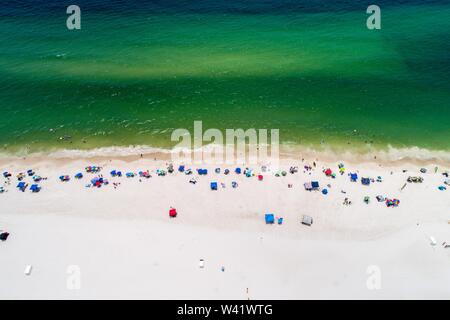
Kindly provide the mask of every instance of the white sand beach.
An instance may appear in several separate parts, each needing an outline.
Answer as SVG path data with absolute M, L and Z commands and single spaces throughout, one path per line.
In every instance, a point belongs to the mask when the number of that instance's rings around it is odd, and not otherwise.
M 450 190 L 437 190 L 447 179 L 442 173 L 450 169 L 440 165 L 436 172 L 433 164 L 426 165 L 427 173 L 421 173 L 417 164 L 402 163 L 390 166 L 373 163 L 345 164 L 345 174 L 339 175 L 337 162 L 324 163 L 319 161 L 310 172 L 302 168 L 313 161 L 283 160 L 280 168 L 287 171 L 286 176 L 276 177 L 274 171 L 262 172 L 260 166 L 252 166 L 255 176 L 248 177 L 234 173 L 235 166 L 221 166 L 221 174 L 214 173 L 215 166 L 201 166 L 209 169 L 207 176 L 199 176 L 195 170 L 200 166 L 188 166 L 195 172 L 191 175 L 176 171 L 179 164 L 174 163 L 175 173 L 157 177 L 156 169 L 166 169 L 167 161 L 136 157 L 115 159 L 22 159 L 0 161 L 0 170 L 11 172 L 10 185 L 2 175 L 0 181 L 5 190 L 0 196 L 0 229 L 11 233 L 6 241 L 0 241 L 0 299 L 11 299 L 307 299 L 450 299 L 450 248 L 445 248 L 445 244 L 450 244 Z M 18 191 L 16 175 L 29 169 L 47 179 L 38 183 L 43 189 L 37 193 Z M 84 169 L 88 164 L 102 167 L 100 174 L 110 182 L 100 188 L 86 187 L 90 180 L 99 174 L 86 173 Z M 111 170 L 126 172 L 150 171 L 152 178 L 110 177 Z M 303 184 L 314 179 L 329 192 L 325 195 L 320 191 L 306 191 Z M 375 199 L 377 195 L 401 200 L 398 207 L 388 207 Z M 264 218 L 268 212 L 283 218 L 283 224 L 266 224 Z M 423 177 L 423 183 L 409 183 L 401 190 L 409 175 Z M 303 214 L 314 218 L 312 226 L 301 225 Z M 68 285 L 73 279 L 73 270 L 77 270 L 79 288 Z M 361 185 L 361 176 L 376 179 L 369 186 Z M 323 172 L 327 167 L 337 173 L 336 178 L 327 177 Z M 170 207 L 177 208 L 178 216 L 171 219 L 168 214 Z M 349 172 L 358 173 L 358 182 L 350 182 Z M 60 175 L 70 175 L 70 182 L 60 182 Z M 218 182 L 218 190 L 212 191 L 209 184 L 213 181 Z M 80 171 L 85 176 L 77 181 L 73 176 Z M 290 166 L 298 166 L 298 173 L 289 173 Z M 33 266 L 28 276 L 23 272 L 28 265 Z M 33 185 L 31 177 L 26 176 L 23 181 Z M 223 175 L 224 168 L 230 168 L 230 174 Z M 366 195 L 370 197 L 369 204 L 362 201 Z M 238 182 L 238 188 L 232 188 L 232 181 Z M 204 268 L 199 267 L 200 258 L 204 260 Z M 257 179 L 258 173 L 263 175 L 262 182 Z M 347 197 L 351 205 L 342 204 Z M 188 183 L 194 176 L 196 184 Z M 380 175 L 383 182 L 375 181 Z M 433 246 L 431 237 L 437 241 Z

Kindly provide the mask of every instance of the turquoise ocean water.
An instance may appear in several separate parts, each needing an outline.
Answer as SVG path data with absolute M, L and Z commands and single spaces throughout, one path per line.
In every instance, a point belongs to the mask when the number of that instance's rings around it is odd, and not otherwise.
M 450 152 L 450 3 L 442 1 L 379 1 L 382 13 L 382 30 L 367 30 L 366 25 L 368 3 L 363 1 L 342 1 L 337 4 L 326 1 L 98 1 L 78 1 L 81 11 L 81 30 L 71 31 L 66 28 L 66 8 L 70 1 L 32 1 L 8 1 L 0 3 L 0 144 L 4 152 L 12 153 L 25 150 L 32 152 L 56 149 L 88 149 L 100 147 L 139 145 L 168 148 L 176 144 L 170 140 L 172 130 L 179 128 L 192 129 L 194 120 L 202 120 L 204 128 L 256 128 L 279 129 L 282 143 L 320 148 L 364 150 L 392 147 L 399 148 L 417 147 Z M 71 136 L 66 141 L 58 140 L 62 136 Z

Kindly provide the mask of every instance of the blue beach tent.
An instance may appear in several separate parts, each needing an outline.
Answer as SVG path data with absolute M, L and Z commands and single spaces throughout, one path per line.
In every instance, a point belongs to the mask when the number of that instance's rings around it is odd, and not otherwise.
M 235 169 L 235 173 L 237 174 L 241 174 L 241 167 L 240 169 L 239 167 Z
M 328 190 L 327 189 L 323 189 L 322 192 L 323 195 L 327 195 L 328 194 Z
M 356 182 L 358 178 L 358 175 L 355 173 L 350 173 L 350 179 L 352 182 Z
M 83 174 L 81 173 L 77 173 L 75 176 L 76 179 L 80 179 L 83 178 Z
M 32 186 L 31 184 L 30 190 L 35 193 L 39 192 L 41 190 L 41 186 L 40 188 L 37 184 L 33 184 Z
M 22 181 L 23 182 L 19 182 L 17 186 L 17 188 L 23 192 L 27 188 L 27 184 L 26 183 Z
M 185 166 L 184 165 L 180 165 L 178 169 L 179 172 L 184 172 L 185 170 Z
M 218 187 L 217 182 L 211 182 L 211 186 L 210 184 L 211 190 L 217 190 Z
M 312 181 L 311 183 L 311 187 L 314 189 L 318 189 L 319 187 L 319 182 L 317 181 Z
M 270 214 L 265 214 L 265 220 L 266 224 L 273 224 L 274 222 L 274 215 L 269 213 Z

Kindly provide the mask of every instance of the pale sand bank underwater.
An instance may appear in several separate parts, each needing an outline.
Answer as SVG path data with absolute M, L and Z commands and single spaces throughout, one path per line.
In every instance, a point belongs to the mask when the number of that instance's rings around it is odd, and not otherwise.
M 163 177 L 155 175 L 156 168 L 165 169 L 167 161 L 144 158 L 119 160 L 100 158 L 94 163 L 89 159 L 56 159 L 31 163 L 35 158 L 0 164 L 0 169 L 15 174 L 31 169 L 48 180 L 41 182 L 42 189 L 38 194 L 16 190 L 17 179 L 13 175 L 11 185 L 5 185 L 7 192 L 0 194 L 0 228 L 11 233 L 7 241 L 0 243 L 1 284 L 0 297 L 5 298 L 233 298 L 237 299 L 354 298 L 425 298 L 450 299 L 450 248 L 445 248 L 443 243 L 450 243 L 450 203 L 449 190 L 441 191 L 436 188 L 447 179 L 441 174 L 450 168 L 440 166 L 435 174 L 434 165 L 427 165 L 427 173 L 421 173 L 416 165 L 384 166 L 374 163 L 346 164 L 346 173 L 333 179 L 324 175 L 322 167 L 338 171 L 337 164 L 318 161 L 315 170 L 303 172 L 303 166 L 313 161 L 283 160 L 280 166 L 287 171 L 291 165 L 299 165 L 299 173 L 276 177 L 273 171 L 264 173 L 263 181 L 232 172 L 227 175 L 214 173 L 215 166 L 206 166 L 210 171 L 207 176 L 189 175 L 176 171 Z M 110 184 L 97 189 L 84 187 L 96 174 L 84 173 L 86 165 L 103 166 L 101 173 Z M 81 272 L 81 289 L 67 290 L 67 267 L 78 265 Z M 150 169 L 152 178 L 112 178 L 109 173 L 112 169 L 135 172 Z M 381 272 L 381 290 L 369 290 L 366 283 L 371 276 L 367 271 L 370 266 L 376 266 Z M 368 186 L 350 182 L 348 172 L 358 172 L 359 177 L 382 177 L 384 182 L 375 182 Z M 329 191 L 327 195 L 304 190 L 303 183 L 314 179 Z M 269 211 L 285 219 L 282 225 L 265 225 L 264 214 Z M 399 207 L 390 208 L 375 199 L 376 195 L 400 199 Z M 312 216 L 315 222 L 310 228 L 299 223 L 303 213 Z M 424 177 L 423 183 L 410 183 L 401 190 L 409 175 Z M 167 212 L 172 205 L 179 211 L 176 219 L 170 219 Z M 219 182 L 219 191 L 210 191 L 210 181 Z M 28 277 L 24 273 L 25 265 L 33 265 L 33 271 Z M 57 177 L 70 174 L 71 181 L 63 183 Z M 84 172 L 83 180 L 74 180 L 74 174 Z M 342 205 L 346 196 L 353 204 L 349 206 Z M 199 259 L 205 259 L 205 268 L 199 268 Z M 370 204 L 363 203 L 364 196 L 370 196 Z M 256 174 L 260 173 L 260 166 L 252 166 Z M 436 246 L 431 245 L 430 237 L 436 238 Z M 233 180 L 239 184 L 237 188 L 230 187 Z M 188 183 L 193 176 L 197 184 Z

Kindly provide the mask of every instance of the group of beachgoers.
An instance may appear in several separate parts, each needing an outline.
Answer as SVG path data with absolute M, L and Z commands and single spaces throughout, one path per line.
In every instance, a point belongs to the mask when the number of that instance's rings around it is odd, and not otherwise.
M 140 182 L 146 179 L 152 178 L 152 174 L 162 177 L 172 174 L 177 171 L 181 174 L 193 176 L 188 182 L 195 185 L 199 176 L 210 176 L 207 168 L 199 168 L 195 169 L 189 168 L 185 165 L 179 165 L 176 171 L 172 163 L 168 163 L 164 169 L 157 169 L 151 173 L 149 170 L 134 172 L 131 171 L 122 173 L 122 171 L 115 169 L 109 172 L 110 177 L 115 179 L 123 177 L 129 179 L 138 178 Z M 232 174 L 237 175 L 242 175 L 248 178 L 256 177 L 258 181 L 263 181 L 265 175 L 272 174 L 276 177 L 284 177 L 290 174 L 296 174 L 300 169 L 296 166 L 292 166 L 287 170 L 278 170 L 272 171 L 270 167 L 263 165 L 257 173 L 253 168 L 245 167 L 246 168 L 236 167 L 232 169 L 216 167 L 214 173 L 216 177 L 221 174 L 228 175 Z M 42 188 L 40 183 L 48 179 L 37 174 L 32 168 L 24 172 L 20 172 L 16 175 L 17 183 L 17 189 L 24 193 L 27 189 L 34 193 L 39 193 Z M 84 185 L 89 188 L 100 188 L 110 184 L 108 179 L 102 175 L 103 167 L 92 165 L 85 167 L 84 173 L 80 172 L 73 175 L 73 179 L 80 180 L 84 179 L 86 174 L 91 175 L 88 183 Z M 348 172 L 348 177 L 351 182 L 359 182 L 363 185 L 368 186 L 374 183 L 382 183 L 384 179 L 380 176 L 375 178 L 369 177 L 359 177 L 357 172 Z M 335 171 L 331 168 L 327 167 L 322 169 L 323 174 L 327 177 L 335 180 L 338 174 L 342 176 L 347 172 L 344 163 L 339 163 Z M 318 181 L 311 181 L 303 183 L 306 191 L 320 191 L 323 195 L 327 195 L 332 183 L 328 183 L 325 187 L 321 188 Z M 400 200 L 395 198 L 389 198 L 382 195 L 377 195 L 375 199 L 379 202 L 384 202 L 389 207 L 396 207 L 400 204 Z M 0 193 L 7 192 L 6 187 L 12 183 L 13 175 L 9 170 L 2 173 L 5 180 L 4 186 L 0 186 Z M 225 188 L 227 184 L 214 180 L 210 182 L 210 189 L 214 191 L 220 188 Z M 424 180 L 422 176 L 409 176 L 402 189 L 406 186 L 406 183 L 420 183 Z M 313 161 L 313 166 L 309 165 L 303 165 L 303 172 L 310 175 L 316 168 L 316 163 Z M 59 180 L 64 183 L 71 181 L 72 177 L 66 174 L 59 175 Z M 450 179 L 445 179 L 442 185 L 437 186 L 439 190 L 445 191 L 450 183 Z M 349 198 L 345 198 L 343 205 L 347 206 L 353 204 Z M 231 188 L 238 188 L 238 181 L 231 181 Z M 115 190 L 122 183 L 115 181 L 112 184 Z M 370 198 L 367 196 L 362 200 L 366 203 L 370 203 Z M 441 174 L 446 178 L 449 177 L 448 171 Z M 428 171 L 423 167 L 420 172 L 424 174 Z M 289 183 L 287 188 L 292 188 L 293 184 Z M 341 190 L 341 193 L 346 194 L 345 190 Z
M 192 169 L 184 165 L 179 165 L 176 171 L 173 164 L 168 163 L 164 169 L 148 170 L 135 172 L 131 171 L 123 172 L 116 169 L 110 171 L 109 175 L 113 180 L 112 185 L 115 189 L 121 185 L 120 178 L 129 179 L 138 179 L 140 183 L 155 176 L 162 177 L 176 173 L 191 176 L 189 183 L 195 185 L 200 177 L 212 177 L 210 184 L 211 192 L 226 188 L 226 184 L 220 181 L 220 175 L 242 176 L 246 178 L 254 178 L 258 181 L 264 181 L 266 176 L 284 177 L 298 173 L 300 169 L 296 166 L 290 166 L 288 170 L 274 170 L 268 166 L 263 165 L 257 171 L 249 167 L 235 167 L 231 169 L 216 167 L 211 174 L 207 168 Z M 347 172 L 343 163 L 339 163 L 334 171 L 330 166 L 321 168 L 323 174 L 327 179 L 327 184 L 322 188 L 317 180 L 305 181 L 304 186 L 305 190 L 311 192 L 317 191 L 326 196 L 331 188 L 333 179 L 346 175 L 351 183 L 360 183 L 363 187 L 378 183 L 383 183 L 384 179 L 380 176 L 375 177 L 359 176 L 359 172 Z M 92 165 L 86 167 L 72 176 L 67 174 L 59 175 L 60 183 L 69 183 L 72 179 L 79 180 L 87 180 L 86 188 L 100 188 L 110 185 L 109 178 L 103 176 L 103 167 Z M 47 178 L 36 173 L 32 168 L 26 171 L 17 173 L 15 177 L 17 184 L 16 188 L 21 192 L 28 190 L 32 193 L 39 193 L 42 188 L 42 184 Z M 386 197 L 378 194 L 375 198 L 377 202 L 383 203 L 388 207 L 396 208 L 400 205 L 400 199 Z M 5 193 L 14 180 L 13 174 L 8 171 L 3 172 L 4 184 L 0 188 L 0 194 Z M 264 216 L 266 224 L 283 224 L 283 217 L 269 213 Z M 450 184 L 449 173 L 445 170 L 442 174 L 443 179 L 441 184 L 437 186 L 438 191 L 446 191 Z M 408 183 L 413 184 L 424 182 L 424 176 L 408 176 L 401 190 L 405 188 Z M 311 175 L 318 168 L 315 162 L 311 165 L 304 165 L 302 169 L 305 175 Z M 313 219 L 309 216 L 303 216 L 302 223 L 311 227 Z M 0 240 L 5 242 L 9 235 L 8 231 L 0 230 Z M 176 208 L 170 207 L 169 216 L 174 219 L 178 214 Z M 353 203 L 348 196 L 344 198 L 343 205 L 348 207 Z M 372 199 L 368 196 L 364 196 L 362 202 L 369 204 Z M 238 182 L 233 180 L 231 184 L 231 188 L 238 188 Z M 422 168 L 418 171 L 422 174 L 427 174 L 427 169 Z M 292 188 L 293 184 L 288 182 L 287 187 Z M 341 194 L 347 194 L 346 190 L 341 190 Z M 438 173 L 437 166 L 434 173 Z M 408 170 L 403 170 L 404 174 Z

